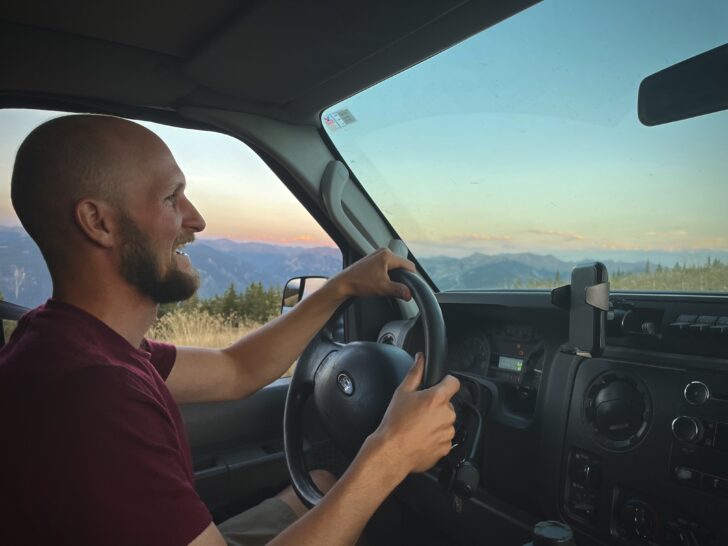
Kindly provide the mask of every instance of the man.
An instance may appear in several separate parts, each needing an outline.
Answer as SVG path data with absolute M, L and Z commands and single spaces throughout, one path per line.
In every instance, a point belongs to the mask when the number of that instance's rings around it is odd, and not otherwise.
M 413 271 L 413 263 L 380 250 L 343 271 L 295 308 L 227 348 L 215 350 L 171 346 L 142 339 L 156 316 L 158 303 L 188 299 L 198 287 L 199 277 L 180 248 L 206 227 L 203 218 L 185 196 L 185 179 L 168 149 L 156 135 L 132 122 L 112 117 L 83 115 L 52 119 L 32 132 L 18 150 L 12 180 L 12 200 L 19 219 L 41 249 L 53 279 L 53 298 L 21 319 L 10 341 L 0 354 L 0 420 L 4 444 L 0 452 L 0 544 L 87 544 L 224 545 L 224 539 L 194 490 L 190 456 L 177 403 L 238 399 L 250 395 L 282 374 L 342 302 L 352 296 L 384 295 L 410 298 L 407 288 L 390 280 L 387 271 L 401 266 Z M 423 363 L 420 355 L 396 393 L 379 428 L 367 440 L 345 474 L 331 487 L 321 503 L 269 542 L 276 545 L 352 545 L 377 507 L 408 473 L 425 471 L 449 451 L 455 415 L 449 402 L 459 385 L 451 376 L 433 388 L 418 392 Z M 303 510 L 289 489 L 272 505 L 289 524 Z

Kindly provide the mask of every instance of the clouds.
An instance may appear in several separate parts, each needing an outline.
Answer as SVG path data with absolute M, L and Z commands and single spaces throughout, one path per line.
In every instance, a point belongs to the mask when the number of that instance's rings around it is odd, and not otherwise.
M 526 233 L 544 237 L 567 241 L 583 241 L 586 239 L 583 235 L 553 230 L 531 229 L 524 232 Z
M 443 243 L 449 243 L 457 245 L 466 245 L 471 243 L 496 242 L 511 242 L 514 238 L 509 235 L 490 235 L 484 234 L 471 233 L 467 234 L 455 235 L 443 238 Z
M 698 236 L 678 228 L 670 228 L 663 231 L 653 230 L 638 233 L 629 238 L 604 235 L 597 229 L 580 233 L 555 229 L 532 229 L 514 230 L 511 234 L 495 233 L 449 233 L 438 236 L 425 237 L 421 236 L 414 239 L 405 241 L 418 256 L 442 256 L 463 257 L 477 252 L 485 254 L 518 253 L 552 254 L 556 256 L 589 256 L 595 258 L 623 253 L 641 252 L 646 256 L 656 252 L 677 253 L 700 251 L 707 249 L 719 250 L 728 248 L 728 236 L 719 235 L 707 236 Z

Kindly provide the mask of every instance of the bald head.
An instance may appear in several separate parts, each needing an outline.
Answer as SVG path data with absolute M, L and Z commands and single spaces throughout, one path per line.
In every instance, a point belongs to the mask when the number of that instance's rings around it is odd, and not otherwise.
M 169 151 L 157 136 L 138 124 L 115 117 L 94 115 L 72 115 L 51 120 L 34 129 L 20 146 L 16 158 L 11 183 L 12 203 L 23 226 L 39 246 L 50 266 L 67 245 L 69 232 L 74 229 L 74 208 L 79 201 L 90 198 L 123 208 L 124 194 L 128 182 L 138 177 L 143 170 L 143 160 L 152 148 Z

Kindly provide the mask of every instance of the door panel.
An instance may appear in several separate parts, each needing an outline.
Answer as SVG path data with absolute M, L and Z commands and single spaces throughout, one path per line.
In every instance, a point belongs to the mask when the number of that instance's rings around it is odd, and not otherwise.
M 288 379 L 281 379 L 243 400 L 218 403 L 191 404 L 179 406 L 186 426 L 192 455 L 197 490 L 217 521 L 225 518 L 283 489 L 288 483 L 283 446 L 282 432 L 283 414 L 288 384 Z
M 179 406 L 186 426 L 191 450 L 197 491 L 212 513 L 215 521 L 219 522 L 279 492 L 289 484 L 284 452 L 282 427 L 286 395 L 290 379 L 280 379 L 244 400 L 216 403 L 192 404 Z M 309 469 L 326 469 L 338 476 L 349 463 L 338 450 L 333 447 L 322 427 L 313 403 L 307 403 L 303 416 L 304 438 L 304 450 Z

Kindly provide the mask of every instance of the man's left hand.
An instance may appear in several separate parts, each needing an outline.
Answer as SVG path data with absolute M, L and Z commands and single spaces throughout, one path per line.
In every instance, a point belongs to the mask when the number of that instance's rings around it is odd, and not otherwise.
M 392 281 L 387 273 L 391 270 L 401 268 L 412 272 L 416 271 L 414 263 L 407 259 L 397 256 L 388 249 L 383 248 L 375 251 L 356 262 L 331 279 L 330 283 L 335 286 L 339 292 L 344 298 L 370 296 L 390 296 L 399 298 L 407 301 L 411 299 L 411 292 L 405 285 Z

